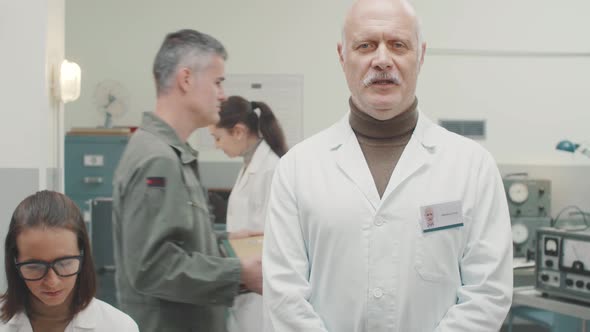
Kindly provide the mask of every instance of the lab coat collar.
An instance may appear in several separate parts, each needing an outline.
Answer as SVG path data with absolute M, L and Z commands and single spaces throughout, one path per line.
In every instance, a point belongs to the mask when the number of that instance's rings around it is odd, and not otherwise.
M 417 124 L 412 137 L 416 139 L 419 144 L 424 148 L 432 152 L 432 150 L 436 149 L 437 143 L 436 136 L 437 128 L 431 120 L 418 108 L 419 115 Z
M 334 154 L 336 162 L 340 168 L 359 189 L 375 210 L 378 207 L 380 198 L 373 179 L 357 139 L 348 121 L 348 112 L 345 117 L 337 124 L 335 139 L 330 149 Z
M 243 166 L 236 182 L 237 188 L 233 189 L 238 191 L 243 188 L 246 184 L 248 180 L 251 175 L 256 173 L 264 164 L 269 154 L 274 153 L 270 147 L 265 140 L 262 140 L 256 149 L 248 166 Z M 247 167 L 244 171 L 243 167 Z
M 85 309 L 78 313 L 68 325 L 68 326 L 72 326 L 74 331 L 92 330 L 96 328 L 96 318 L 98 315 L 97 308 L 94 298 L 89 305 Z M 25 312 L 19 312 L 10 319 L 7 324 L 12 327 L 11 331 L 28 332 L 32 332 L 32 329 L 29 318 L 27 316 Z
M 246 170 L 249 173 L 256 173 L 262 165 L 264 160 L 269 153 L 274 153 L 266 141 L 262 140 L 256 149 L 248 166 Z
M 97 304 L 95 299 L 92 300 L 85 309 L 78 313 L 74 318 L 71 323 L 74 329 L 74 331 L 78 331 L 78 329 L 96 329 L 96 318 L 99 314 Z
M 404 150 L 390 178 L 385 191 L 382 197 L 381 202 L 385 201 L 401 184 L 420 169 L 429 165 L 436 150 L 436 127 L 423 113 L 419 111 L 418 121 L 411 138 Z
M 335 153 L 336 162 L 343 171 L 357 186 L 375 210 L 378 209 L 381 204 L 402 182 L 419 169 L 429 163 L 432 155 L 436 150 L 436 126 L 418 109 L 419 114 L 418 121 L 411 138 L 403 152 L 385 190 L 383 197 L 379 197 L 374 181 L 355 134 L 350 126 L 348 112 L 335 126 L 334 134 L 332 142 L 329 146 L 330 151 Z
M 11 327 L 10 331 L 28 332 L 32 332 L 32 328 L 30 322 L 28 318 L 24 312 L 18 312 L 9 320 L 7 324 Z
M 415 140 L 424 148 L 428 150 L 432 150 L 436 148 L 437 144 L 436 139 L 436 130 L 434 124 L 418 107 L 418 120 L 412 136 L 411 140 Z M 336 150 L 347 140 L 350 135 L 355 135 L 349 123 L 349 110 L 341 120 L 335 125 L 336 129 L 336 134 L 330 145 L 330 150 Z
M 183 164 L 187 164 L 196 160 L 198 155 L 197 151 L 191 148 L 189 144 L 180 140 L 175 130 L 154 113 L 152 112 L 144 112 L 142 120 L 141 128 L 160 138 L 174 149 L 180 157 Z

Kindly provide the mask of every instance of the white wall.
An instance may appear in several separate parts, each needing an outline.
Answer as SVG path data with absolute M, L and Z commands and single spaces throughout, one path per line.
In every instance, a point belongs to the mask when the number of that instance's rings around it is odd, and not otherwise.
M 5 78 L 0 81 L 0 93 L 2 93 L 4 121 L 0 121 L 0 131 L 4 137 L 0 142 L 0 148 L 3 152 L 2 167 L 16 167 L 37 165 L 41 159 L 42 146 L 27 146 L 25 141 L 23 148 L 15 148 L 15 140 L 22 140 L 39 141 L 44 121 L 48 117 L 44 115 L 49 112 L 45 80 L 45 58 L 47 14 L 47 1 L 39 3 L 6 1 L 1 3 L 0 14 L 0 39 L 4 47 L 1 53 L 0 70 Z M 37 121 L 31 121 L 33 113 L 36 117 L 42 117 Z M 28 24 L 34 24 L 31 29 Z M 11 121 L 6 121 L 9 115 Z
M 444 1 L 414 0 L 422 19 L 426 40 L 429 46 L 419 84 L 418 95 L 422 109 L 432 118 L 483 119 L 487 121 L 487 139 L 482 142 L 501 163 L 590 164 L 590 159 L 555 151 L 553 147 L 558 140 L 566 138 L 577 141 L 590 140 L 587 126 L 590 122 L 589 102 L 585 91 L 590 79 L 590 44 L 585 42 L 590 23 L 585 16 L 590 10 L 590 2 L 578 0 L 551 1 L 547 0 L 495 1 L 449 0 Z M 102 119 L 92 103 L 93 89 L 97 82 L 106 79 L 119 79 L 131 93 L 130 113 L 114 121 L 119 125 L 138 125 L 141 111 L 152 110 L 154 103 L 154 90 L 150 70 L 154 56 L 165 33 L 184 27 L 195 28 L 219 38 L 228 48 L 230 56 L 227 68 L 228 73 L 269 73 L 302 74 L 304 78 L 304 136 L 309 136 L 339 119 L 346 110 L 348 93 L 337 59 L 336 44 L 340 37 L 341 18 L 350 1 L 304 0 L 299 1 L 253 0 L 200 1 L 176 0 L 161 2 L 103 0 L 99 1 L 67 1 L 67 56 L 81 62 L 84 73 L 84 85 L 81 100 L 66 106 L 66 127 L 102 125 Z M 455 49 L 476 51 L 509 52 L 533 52 L 530 56 L 514 56 L 440 55 L 446 51 Z M 583 56 L 564 57 L 566 51 Z M 545 52 L 546 57 L 538 57 L 535 52 Z
M 483 119 L 487 121 L 488 139 L 482 142 L 494 155 L 499 163 L 525 164 L 590 165 L 590 159 L 580 155 L 574 155 L 554 150 L 556 143 L 565 138 L 578 142 L 583 141 L 590 142 L 590 100 L 586 97 L 590 79 L 590 44 L 586 42 L 590 24 L 586 17 L 590 10 L 590 2 L 582 0 L 551 1 L 547 0 L 507 0 L 485 1 L 457 0 L 436 1 L 416 0 L 416 6 L 422 17 L 424 31 L 429 47 L 419 85 L 419 98 L 424 109 L 432 118 L 452 118 Z M 469 50 L 463 55 L 442 55 L 454 50 Z
M 0 223 L 0 238 L 3 243 L 12 212 L 18 203 L 26 196 L 40 189 L 60 189 L 59 176 L 62 160 L 59 155 L 59 143 L 63 138 L 63 134 L 60 130 L 63 126 L 63 116 L 60 117 L 60 106 L 54 102 L 50 95 L 50 80 L 51 70 L 63 60 L 64 46 L 64 0 L 10 1 L 1 0 L 0 5 L 0 43 L 3 47 L 0 53 L 0 71 L 2 75 L 0 82 L 0 101 L 2 99 L 0 129 L 0 150 L 2 154 L 0 161 L 0 177 L 3 181 L 0 190 L 0 214 L 3 216 Z M 5 289 L 5 277 L 2 271 L 0 279 L 0 290 Z M 0 248 L 0 266 L 4 266 L 4 251 Z
M 50 107 L 44 115 L 47 117 L 45 132 L 45 140 L 49 144 L 41 144 L 41 147 L 46 149 L 44 157 L 46 158 L 47 166 L 51 169 L 47 172 L 47 177 L 45 185 L 46 188 L 58 191 L 63 191 L 64 137 L 65 132 L 64 127 L 64 105 L 56 99 L 52 86 L 56 76 L 65 57 L 65 0 L 47 0 L 46 50 L 45 57 L 45 81 L 51 88 L 47 89 L 50 95 L 48 106 Z
M 439 1 L 419 0 L 414 0 L 415 6 L 421 17 L 424 29 L 431 47 L 440 48 L 459 48 L 496 50 L 558 51 L 562 52 L 589 51 L 590 47 L 585 41 L 584 35 L 590 24 L 587 19 L 587 15 L 590 5 L 587 0 L 564 0 L 559 2 L 548 0 L 521 0 L 517 1 L 505 0 L 486 1 L 452 0 Z
M 0 141 L 0 150 L 4 152 L 0 163 L 0 167 L 7 168 L 35 167 L 40 169 L 40 187 L 46 187 L 45 175 L 49 169 L 60 167 L 59 146 L 58 142 L 62 140 L 58 132 L 63 123 L 59 122 L 61 107 L 51 96 L 51 81 L 52 71 L 57 68 L 64 56 L 64 0 L 44 0 L 42 1 L 1 1 L 0 6 L 0 41 L 4 47 L 0 55 L 0 68 L 3 78 L 0 82 L 0 92 L 2 101 L 3 119 L 0 123 L 0 132 L 3 137 Z

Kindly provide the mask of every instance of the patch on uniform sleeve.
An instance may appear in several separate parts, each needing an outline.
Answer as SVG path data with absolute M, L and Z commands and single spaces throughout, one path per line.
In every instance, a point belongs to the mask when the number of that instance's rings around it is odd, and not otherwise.
M 166 181 L 165 177 L 147 177 L 146 179 L 146 183 L 148 187 L 153 187 L 164 188 L 166 185 Z

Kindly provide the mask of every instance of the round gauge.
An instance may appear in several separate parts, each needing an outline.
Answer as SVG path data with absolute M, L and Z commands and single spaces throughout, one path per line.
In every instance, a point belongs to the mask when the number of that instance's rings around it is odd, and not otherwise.
M 545 238 L 545 246 L 544 251 L 546 255 L 551 256 L 558 256 L 558 239 L 554 238 Z
M 515 182 L 510 185 L 510 186 L 508 190 L 508 196 L 511 201 L 518 204 L 525 202 L 528 199 L 529 195 L 528 187 L 525 183 L 519 182 Z
M 512 225 L 512 235 L 513 243 L 519 245 L 525 243 L 527 240 L 529 235 L 528 228 L 523 224 L 520 223 Z

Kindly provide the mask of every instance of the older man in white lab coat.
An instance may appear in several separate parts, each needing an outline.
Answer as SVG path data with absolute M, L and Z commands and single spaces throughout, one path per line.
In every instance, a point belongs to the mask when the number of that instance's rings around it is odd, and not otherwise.
M 340 122 L 298 145 L 282 158 L 274 177 L 265 234 L 263 261 L 264 285 L 264 302 L 275 332 L 323 331 L 343 332 L 440 331 L 498 331 L 509 309 L 512 291 L 512 249 L 509 216 L 501 178 L 491 155 L 475 142 L 449 132 L 433 123 L 418 109 L 415 88 L 426 47 L 421 38 L 418 20 L 412 7 L 406 1 L 386 0 L 360 0 L 354 3 L 346 18 L 342 43 L 338 45 L 338 52 L 351 94 L 350 111 Z

